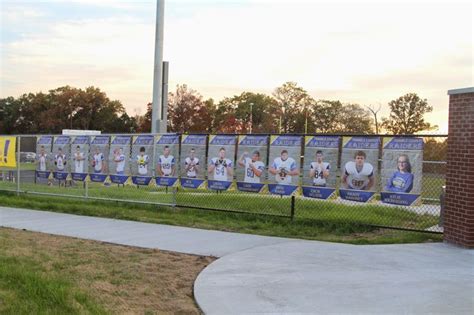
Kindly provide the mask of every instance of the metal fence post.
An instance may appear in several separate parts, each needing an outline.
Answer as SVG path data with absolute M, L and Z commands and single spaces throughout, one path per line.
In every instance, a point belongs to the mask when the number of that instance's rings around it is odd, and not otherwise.
M 21 158 L 21 151 L 20 147 L 21 145 L 21 136 L 17 136 L 17 196 L 19 196 L 20 192 L 20 180 L 21 170 L 20 166 Z
M 292 222 L 294 220 L 295 210 L 295 197 L 293 194 L 291 197 L 291 214 L 290 214 Z
M 173 187 L 172 194 L 173 198 L 172 199 L 172 206 L 175 207 L 176 207 L 177 203 L 177 187 Z
M 84 180 L 85 192 L 85 197 L 87 200 L 89 196 L 88 191 L 88 185 L 89 187 L 88 183 L 87 176 Z

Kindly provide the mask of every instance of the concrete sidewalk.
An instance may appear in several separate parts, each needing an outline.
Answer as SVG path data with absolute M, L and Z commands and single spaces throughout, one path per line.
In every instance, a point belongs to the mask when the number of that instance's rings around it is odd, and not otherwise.
M 220 257 L 232 253 L 258 246 L 294 241 L 290 239 L 208 230 L 166 225 L 94 217 L 82 216 L 52 212 L 13 208 L 0 207 L 0 226 L 28 230 L 32 231 L 87 239 L 132 246 L 173 251 L 182 253 Z
M 260 236 L 118 220 L 22 209 L 0 207 L 0 226 L 148 248 L 154 248 L 192 254 L 221 257 L 203 270 L 196 280 L 194 293 L 197 302 L 204 312 L 210 314 L 274 313 L 353 314 L 472 314 L 474 310 L 474 251 L 461 249 L 441 243 L 427 244 L 361 246 Z

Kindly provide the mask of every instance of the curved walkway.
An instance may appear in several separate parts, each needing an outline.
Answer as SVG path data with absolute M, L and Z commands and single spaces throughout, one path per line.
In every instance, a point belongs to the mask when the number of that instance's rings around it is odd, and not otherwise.
M 195 296 L 197 302 L 206 314 L 276 313 L 401 314 L 441 313 L 446 314 L 472 314 L 474 310 L 474 252 L 439 243 L 429 244 L 360 246 L 261 236 L 110 219 L 13 208 L 0 207 L 0 226 L 148 248 L 155 248 L 185 253 L 222 257 L 204 269 L 195 282 Z

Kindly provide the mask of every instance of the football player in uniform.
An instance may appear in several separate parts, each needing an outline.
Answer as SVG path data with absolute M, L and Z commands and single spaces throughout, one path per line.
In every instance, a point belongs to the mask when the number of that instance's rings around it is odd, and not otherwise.
M 75 168 L 75 173 L 84 173 L 84 163 L 85 157 L 83 152 L 81 152 L 81 148 L 78 144 L 76 147 L 76 151 L 73 156 Z
M 97 146 L 95 152 L 91 161 L 94 172 L 95 173 L 105 173 L 105 164 L 104 162 L 105 158 L 103 154 L 103 153 L 100 152 L 100 148 L 101 147 Z
M 116 148 L 114 151 L 114 155 L 113 160 L 116 164 L 116 174 L 119 175 L 123 175 L 125 171 L 125 156 L 123 153 L 123 149 L 121 146 L 120 148 Z
M 54 161 L 54 163 L 56 166 L 57 171 L 62 172 L 64 172 L 67 161 L 66 160 L 66 156 L 63 154 L 62 149 L 63 148 L 58 148 L 58 152 L 55 156 Z
M 231 160 L 225 157 L 226 151 L 224 147 L 221 147 L 219 150 L 218 157 L 215 157 L 210 160 L 208 170 L 209 174 L 213 174 L 213 179 L 219 181 L 232 181 L 233 175 L 233 164 Z
M 47 171 L 47 161 L 48 157 L 46 152 L 45 151 L 45 147 L 41 145 L 40 150 L 37 160 L 38 158 L 38 170 L 43 172 Z
M 189 156 L 185 158 L 185 165 L 186 177 L 191 178 L 196 178 L 199 171 L 199 160 L 200 159 L 195 156 L 195 149 L 191 148 L 189 152 Z
M 354 161 L 350 161 L 345 164 L 344 173 L 342 179 L 343 186 L 348 189 L 361 190 L 369 190 L 373 187 L 375 180 L 374 175 L 374 171 L 373 166 L 369 163 L 365 163 L 366 157 L 365 152 L 361 151 L 357 151 L 354 156 Z
M 142 146 L 139 150 L 139 156 L 138 154 L 136 158 L 138 169 L 138 174 L 144 176 L 146 176 L 148 172 L 149 157 L 145 153 L 146 149 Z
M 328 162 L 324 162 L 323 159 L 323 152 L 320 150 L 318 150 L 315 155 L 315 161 L 311 162 L 310 167 L 310 171 L 309 175 L 310 177 L 313 181 L 313 186 L 325 187 L 326 185 L 326 181 L 329 176 L 330 169 L 330 165 Z
M 260 152 L 255 150 L 250 158 L 248 152 L 244 152 L 238 161 L 238 165 L 245 168 L 245 173 L 244 182 L 251 183 L 260 183 L 260 179 L 265 169 L 264 163 L 260 161 Z
M 388 181 L 386 188 L 387 191 L 402 193 L 409 193 L 413 188 L 413 184 L 414 176 L 411 172 L 411 164 L 409 158 L 406 154 L 403 154 L 398 157 L 397 162 L 397 171 L 394 172 Z
M 163 155 L 160 155 L 158 161 L 157 169 L 157 173 L 160 176 L 170 177 L 174 176 L 175 170 L 175 160 L 174 156 L 170 154 L 170 150 L 169 146 L 165 146 L 164 148 Z
M 296 161 L 292 158 L 288 156 L 288 150 L 282 150 L 280 157 L 275 158 L 273 164 L 270 166 L 269 171 L 271 174 L 275 175 L 275 179 L 277 183 L 282 184 L 292 184 L 292 176 L 299 175 L 299 170 L 296 165 Z

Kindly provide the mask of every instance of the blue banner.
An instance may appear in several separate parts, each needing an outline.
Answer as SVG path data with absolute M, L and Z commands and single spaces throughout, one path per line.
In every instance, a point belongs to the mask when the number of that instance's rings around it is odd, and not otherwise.
M 381 201 L 384 203 L 393 204 L 397 205 L 410 206 L 418 199 L 420 195 L 416 194 L 393 193 L 390 192 L 381 192 Z
M 310 138 L 310 140 L 306 142 L 306 147 L 328 148 L 333 148 L 337 149 L 339 148 L 339 144 L 340 138 L 337 136 L 315 136 Z
M 354 201 L 359 202 L 368 202 L 375 194 L 375 192 L 369 191 L 356 190 L 348 189 L 340 189 L 339 192 L 342 199 Z
M 145 186 L 149 185 L 150 182 L 152 178 L 151 176 L 132 176 L 132 180 L 133 184 L 137 185 L 141 185 Z
M 232 135 L 215 135 L 213 138 L 211 135 L 211 141 L 210 139 L 209 145 L 235 145 L 236 143 L 236 136 Z
M 423 139 L 421 138 L 408 138 L 394 137 L 384 144 L 384 149 L 397 150 L 423 150 Z
M 104 174 L 92 173 L 89 174 L 91 182 L 104 182 L 106 179 L 108 175 Z
M 119 184 L 123 184 L 128 180 L 129 176 L 127 175 L 110 175 L 110 179 L 112 183 Z
M 86 173 L 71 173 L 72 179 L 76 181 L 84 181 L 86 178 L 88 174 Z
M 181 178 L 180 181 L 181 186 L 187 188 L 194 188 L 194 189 L 198 188 L 204 184 L 205 180 L 201 179 L 185 178 Z
M 53 177 L 58 180 L 66 180 L 68 175 L 68 173 L 66 172 L 62 172 L 56 171 L 54 172 L 53 173 Z
M 175 134 L 162 134 L 164 135 L 159 135 L 158 138 L 159 138 L 156 144 L 170 145 L 175 144 L 179 144 L 179 135 Z
M 183 138 L 182 144 L 187 145 L 200 145 L 205 146 L 206 144 L 207 135 L 183 135 L 184 140 Z
M 208 180 L 208 189 L 215 190 L 228 190 L 232 183 L 232 181 L 224 181 L 212 180 Z
M 303 186 L 302 188 L 303 194 L 305 197 L 321 199 L 327 199 L 329 198 L 335 193 L 336 189 L 334 188 L 310 186 Z
M 290 185 L 272 184 L 268 184 L 269 191 L 271 194 L 286 195 L 291 195 L 295 192 L 298 187 L 299 186 L 294 185 Z
M 350 137 L 348 141 L 344 143 L 343 148 L 352 149 L 369 149 L 376 150 L 379 148 L 380 142 L 380 138 L 378 137 Z
M 50 171 L 36 171 L 36 177 L 39 178 L 48 179 L 51 173 Z
M 287 135 L 283 135 L 285 136 L 272 136 L 272 140 L 271 145 L 274 146 L 285 146 L 283 147 L 292 146 L 301 146 L 301 136 Z
M 51 136 L 41 136 L 38 141 L 37 143 L 43 145 L 51 145 L 53 140 L 53 137 Z
M 258 183 L 253 183 L 241 182 L 237 182 L 237 187 L 239 191 L 250 192 L 256 193 L 260 193 L 264 187 L 265 185 L 266 184 Z
M 110 137 L 108 136 L 95 136 L 91 143 L 91 144 L 98 145 L 105 145 L 109 144 L 109 141 Z
M 115 136 L 112 141 L 111 144 L 112 145 L 126 145 L 130 144 L 131 140 L 131 137 L 129 136 Z
M 136 137 L 133 143 L 135 145 L 153 145 L 154 140 L 154 136 L 152 135 L 140 135 Z
M 57 145 L 64 145 L 69 144 L 70 140 L 70 137 L 68 136 L 57 136 L 55 139 L 54 144 Z
M 176 182 L 178 178 L 176 177 L 165 177 L 167 176 L 161 177 L 157 176 L 156 178 L 155 176 L 155 181 L 157 185 L 162 186 L 173 186 Z
M 88 144 L 89 142 L 89 136 L 76 136 L 73 141 L 72 144 L 77 145 L 84 144 Z
M 239 145 L 250 146 L 267 146 L 268 140 L 268 136 L 264 135 L 265 136 L 259 135 L 246 135 L 239 141 Z

